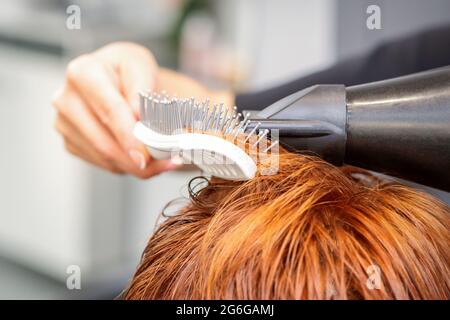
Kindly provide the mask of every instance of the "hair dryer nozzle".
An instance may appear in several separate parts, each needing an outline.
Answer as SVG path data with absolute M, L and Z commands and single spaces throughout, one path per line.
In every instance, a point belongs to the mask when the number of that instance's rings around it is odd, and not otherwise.
M 304 152 L 311 152 L 336 165 L 346 163 L 450 191 L 450 67 L 446 67 L 398 78 L 346 88 L 342 85 L 316 85 L 293 94 L 277 102 L 251 117 L 252 123 L 261 122 L 260 129 L 279 129 L 279 141 L 291 151 Z M 253 129 L 251 124 L 248 129 Z
M 288 149 L 295 152 L 307 152 L 315 154 L 334 164 L 339 165 L 343 163 L 345 154 L 346 132 L 346 111 L 345 88 L 343 85 L 317 85 L 303 90 L 286 97 L 266 108 L 252 117 L 248 130 L 252 130 L 252 124 L 259 122 L 261 123 L 260 128 L 264 129 L 279 130 L 280 141 Z

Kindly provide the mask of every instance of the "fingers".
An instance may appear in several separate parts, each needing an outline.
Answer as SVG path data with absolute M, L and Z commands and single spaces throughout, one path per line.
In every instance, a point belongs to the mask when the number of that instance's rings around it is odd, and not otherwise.
M 117 141 L 123 150 L 134 162 L 138 169 L 145 170 L 150 159 L 149 155 L 144 145 L 139 142 L 132 134 L 136 119 L 128 103 L 121 94 L 117 85 L 117 78 L 113 73 L 110 67 L 97 60 L 97 58 L 90 56 L 82 56 L 70 63 L 67 73 L 67 78 L 69 85 L 73 86 L 77 92 L 84 101 L 89 101 L 88 105 L 92 111 L 109 130 Z
M 122 43 L 122 51 L 116 56 L 116 60 L 112 62 L 110 52 L 112 49 L 108 46 L 94 53 L 103 60 L 108 61 L 116 66 L 117 71 L 120 75 L 120 84 L 124 97 L 132 108 L 136 118 L 139 118 L 139 92 L 155 89 L 155 81 L 158 71 L 158 66 L 153 56 L 149 51 L 142 47 L 132 43 Z M 131 51 L 133 54 L 133 59 L 128 58 Z
M 130 43 L 115 43 L 104 47 L 90 54 L 80 56 L 71 62 L 67 69 L 65 85 L 61 91 L 56 94 L 53 103 L 57 110 L 56 127 L 63 137 L 68 150 L 82 159 L 113 172 L 126 172 L 141 178 L 146 178 L 164 171 L 173 169 L 180 166 L 169 161 L 156 161 L 151 158 L 145 146 L 133 136 L 133 128 L 138 118 L 139 102 L 138 92 L 145 90 L 151 90 L 156 88 L 155 80 L 159 69 L 151 53 L 143 47 Z
M 72 154 L 90 163 L 114 173 L 122 173 L 124 172 L 111 162 L 106 160 L 92 148 L 84 140 L 78 133 L 74 127 L 61 115 L 58 115 L 55 122 L 55 128 L 60 134 L 64 136 L 64 144 L 67 150 Z
M 145 171 L 141 172 L 137 175 L 136 176 L 142 179 L 146 179 L 150 177 L 154 176 L 167 171 L 174 170 L 180 167 L 180 165 L 170 161 L 172 160 L 152 160 L 149 165 L 147 169 Z
M 127 62 L 125 67 L 122 68 L 123 82 L 123 89 L 126 99 L 131 106 L 134 114 L 136 118 L 140 117 L 139 111 L 140 107 L 139 96 L 139 92 L 141 92 L 149 90 L 153 90 L 154 86 L 154 78 L 151 74 L 156 72 L 154 71 L 149 64 L 142 63 L 140 67 L 135 60 Z
M 160 160 L 152 161 L 148 168 L 144 171 L 134 169 L 123 170 L 112 161 L 107 158 L 106 159 L 94 149 L 89 147 L 91 145 L 83 137 L 79 135 L 75 129 L 64 117 L 60 115 L 57 118 L 55 125 L 56 130 L 65 136 L 64 142 L 65 148 L 72 154 L 94 165 L 107 170 L 112 173 L 119 174 L 123 174 L 126 172 L 130 173 L 141 179 L 146 179 L 169 170 L 175 169 L 179 166 L 168 161 Z
M 54 96 L 53 103 L 58 112 L 55 124 L 56 130 L 64 137 L 66 149 L 73 154 L 93 164 L 115 173 L 121 173 L 128 172 L 140 178 L 147 178 L 167 170 L 176 168 L 177 166 L 168 161 L 152 161 L 145 170 L 141 170 L 135 166 L 129 157 L 125 154 L 106 127 L 102 124 L 85 103 L 76 93 L 71 86 L 67 86 Z
M 111 166 L 122 170 L 126 170 L 134 167 L 132 161 L 126 156 L 110 134 L 95 117 L 84 103 L 70 88 L 66 88 L 54 99 L 53 103 L 58 112 L 55 123 L 56 130 L 63 136 L 65 141 L 78 148 L 77 149 L 88 157 L 96 160 L 94 162 L 109 170 Z

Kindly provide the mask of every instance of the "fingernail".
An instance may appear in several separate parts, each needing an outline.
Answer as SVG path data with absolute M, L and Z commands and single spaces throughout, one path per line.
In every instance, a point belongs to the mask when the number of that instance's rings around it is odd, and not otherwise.
M 179 156 L 175 156 L 170 159 L 170 165 L 168 166 L 174 167 L 178 167 L 183 164 L 183 158 Z
M 138 167 L 140 170 L 144 170 L 146 167 L 146 163 L 144 155 L 140 152 L 134 149 L 129 152 L 129 156 Z

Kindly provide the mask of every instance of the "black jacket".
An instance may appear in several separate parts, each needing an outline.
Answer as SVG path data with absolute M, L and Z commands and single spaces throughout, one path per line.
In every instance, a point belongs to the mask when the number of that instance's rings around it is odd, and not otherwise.
M 236 95 L 236 103 L 238 109 L 259 110 L 290 94 L 315 84 L 343 84 L 348 86 L 386 79 L 444 66 L 450 65 L 450 25 L 429 30 L 390 42 L 386 42 L 367 54 L 359 57 L 341 62 L 323 71 L 309 75 L 263 91 Z

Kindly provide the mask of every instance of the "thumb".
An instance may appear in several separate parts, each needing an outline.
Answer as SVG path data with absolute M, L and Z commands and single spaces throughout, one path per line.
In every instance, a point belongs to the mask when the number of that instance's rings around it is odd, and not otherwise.
M 135 59 L 126 59 L 122 65 L 121 63 L 120 69 L 123 91 L 125 98 L 132 108 L 133 112 L 137 119 L 139 118 L 140 102 L 139 97 L 139 93 L 143 91 L 150 91 L 154 89 L 158 70 L 158 66 L 150 53 L 149 55 L 136 56 Z

